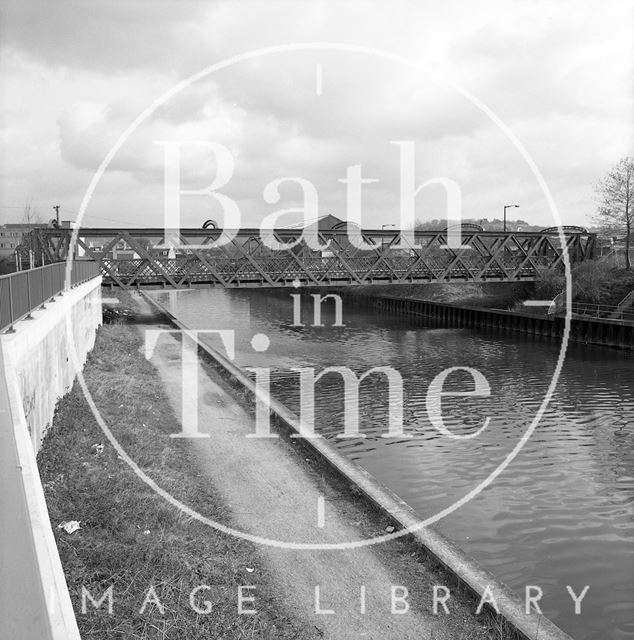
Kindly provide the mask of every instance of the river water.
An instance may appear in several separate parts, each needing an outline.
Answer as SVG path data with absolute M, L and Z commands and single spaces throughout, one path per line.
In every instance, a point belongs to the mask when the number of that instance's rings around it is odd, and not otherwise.
M 187 326 L 200 329 L 233 329 L 236 333 L 236 364 L 242 367 L 270 367 L 272 394 L 294 411 L 299 412 L 299 375 L 292 368 L 346 366 L 360 374 L 375 366 L 392 366 L 404 380 L 403 405 L 405 432 L 410 438 L 381 438 L 388 426 L 387 383 L 377 375 L 363 382 L 360 392 L 360 431 L 366 438 L 343 439 L 335 437 L 343 431 L 344 395 L 341 377 L 332 373 L 319 380 L 315 402 L 316 430 L 410 504 L 424 518 L 453 504 L 494 471 L 521 439 L 542 402 L 556 366 L 560 343 L 537 338 L 466 329 L 425 327 L 424 320 L 405 318 L 344 303 L 343 327 L 333 327 L 333 304 L 323 304 L 323 328 L 293 328 L 292 292 L 202 289 L 156 294 Z M 528 584 L 543 589 L 542 612 L 578 640 L 634 639 L 634 357 L 630 354 L 588 346 L 570 345 L 557 386 L 539 425 L 507 469 L 477 496 L 435 525 L 522 597 Z M 449 367 L 473 367 L 484 375 L 490 387 L 490 397 L 446 397 L 441 407 L 446 427 L 457 436 L 475 432 L 489 416 L 489 426 L 474 439 L 456 439 L 443 434 L 429 422 L 425 401 L 427 390 L 433 378 Z M 465 372 L 456 372 L 447 378 L 445 390 L 468 391 L 474 384 Z M 271 338 L 267 352 L 254 352 L 250 339 L 259 332 Z M 578 594 L 589 585 L 577 616 L 567 584 Z M 311 298 L 305 295 L 304 323 L 312 323 Z

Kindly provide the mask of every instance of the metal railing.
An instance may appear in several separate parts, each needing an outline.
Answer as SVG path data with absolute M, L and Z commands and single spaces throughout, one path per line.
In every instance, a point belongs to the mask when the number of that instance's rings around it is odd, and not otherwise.
M 616 306 L 589 303 L 573 302 L 571 306 L 571 312 L 576 315 L 596 318 L 601 319 L 607 319 L 628 322 L 634 322 L 634 308 L 620 308 Z
M 55 263 L 27 270 L 0 276 L 0 332 L 12 330 L 15 323 L 20 320 L 30 316 L 31 312 L 70 288 L 100 275 L 100 270 L 97 262 L 77 260 L 72 263 L 70 282 L 65 282 L 66 262 Z
M 632 291 L 617 306 L 592 303 L 578 302 L 572 302 L 570 309 L 571 313 L 578 316 L 582 316 L 600 319 L 604 319 L 630 323 L 634 323 L 634 305 L 632 305 L 634 296 L 634 291 Z M 547 315 L 563 315 L 566 311 L 566 302 L 565 295 L 565 291 L 557 295 L 552 301 L 550 305 L 547 309 Z
M 628 293 L 620 302 L 617 306 L 617 312 L 624 310 L 630 310 L 634 308 L 634 289 Z
M 598 252 L 598 259 L 602 262 L 612 263 L 614 266 L 623 267 L 625 264 L 625 247 L 599 247 Z M 629 248 L 629 255 L 631 263 L 634 263 L 634 248 Z

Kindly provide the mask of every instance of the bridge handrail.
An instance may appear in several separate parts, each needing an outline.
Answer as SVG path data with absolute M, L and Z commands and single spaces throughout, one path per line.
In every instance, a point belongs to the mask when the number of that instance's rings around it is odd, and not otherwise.
M 100 270 L 97 261 L 77 260 L 71 264 L 71 275 L 70 282 L 65 282 L 65 276 L 66 262 L 58 262 L 39 267 L 0 276 L 0 332 L 11 331 L 15 323 L 24 318 L 30 316 L 31 312 L 67 289 L 100 275 Z

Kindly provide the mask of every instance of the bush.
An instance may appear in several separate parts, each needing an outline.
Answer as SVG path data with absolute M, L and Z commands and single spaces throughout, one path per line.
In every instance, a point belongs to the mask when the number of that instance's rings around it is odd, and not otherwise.
M 16 271 L 15 260 L 13 256 L 5 258 L 0 258 L 0 275 L 11 273 Z
M 535 293 L 537 299 L 551 300 L 565 289 L 566 285 L 566 279 L 563 271 L 555 268 L 540 269 L 540 278 L 535 285 Z
M 573 290 L 573 298 L 579 302 L 600 303 L 610 289 L 610 285 L 614 278 L 614 270 L 612 266 L 601 261 L 593 260 L 589 261 L 585 261 L 575 265 L 572 270 Z
M 574 301 L 593 303 L 602 303 L 611 290 L 611 286 L 618 277 L 618 271 L 606 261 L 594 260 L 589 260 L 572 265 L 571 274 L 573 286 L 572 297 Z M 535 289 L 537 297 L 541 299 L 552 299 L 566 289 L 566 279 L 564 271 L 560 268 L 549 268 L 540 271 L 541 280 L 536 283 Z

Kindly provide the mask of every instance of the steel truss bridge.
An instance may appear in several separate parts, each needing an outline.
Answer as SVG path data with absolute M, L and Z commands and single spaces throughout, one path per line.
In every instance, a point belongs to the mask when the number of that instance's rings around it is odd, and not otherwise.
M 271 232 L 279 243 L 297 243 L 291 248 L 273 250 L 265 244 L 258 229 L 243 229 L 236 232 L 219 229 L 182 229 L 169 233 L 175 247 L 165 243 L 166 230 L 158 228 L 80 228 L 74 250 L 74 259 L 92 259 L 98 263 L 106 285 L 133 288 L 149 286 L 181 288 L 202 285 L 229 287 L 266 287 L 352 285 L 424 283 L 453 281 L 472 282 L 492 281 L 501 282 L 536 281 L 544 268 L 563 267 L 564 253 L 568 253 L 571 263 L 592 258 L 596 236 L 579 228 L 549 229 L 539 232 L 508 232 L 486 231 L 463 225 L 461 249 L 448 247 L 448 231 L 417 231 L 411 243 L 411 235 L 392 229 L 357 231 L 367 245 L 361 250 L 349 238 L 345 229 L 328 230 L 287 229 Z M 26 243 L 37 259 L 47 263 L 67 260 L 73 229 L 59 228 L 42 228 L 32 231 Z M 221 246 L 214 246 L 221 237 L 229 240 Z

